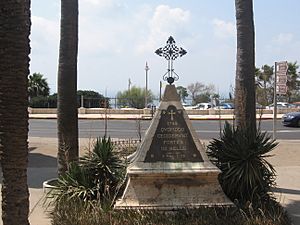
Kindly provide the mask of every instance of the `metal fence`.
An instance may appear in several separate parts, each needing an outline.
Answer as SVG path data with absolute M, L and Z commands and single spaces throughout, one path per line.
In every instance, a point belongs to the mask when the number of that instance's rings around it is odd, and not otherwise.
M 141 142 L 141 140 L 137 139 L 113 139 L 112 142 L 114 146 L 114 149 L 118 152 L 119 152 L 121 156 L 125 157 L 131 154 L 136 151 L 139 146 Z

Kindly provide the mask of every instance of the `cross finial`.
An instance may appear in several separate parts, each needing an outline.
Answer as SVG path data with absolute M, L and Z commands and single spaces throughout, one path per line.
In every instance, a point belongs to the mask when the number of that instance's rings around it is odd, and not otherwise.
M 166 73 L 164 74 L 163 78 L 165 81 L 166 79 L 168 83 L 171 84 L 176 80 L 180 79 L 179 78 L 178 74 L 174 71 L 173 64 L 173 62 L 176 58 L 181 57 L 187 53 L 188 52 L 181 47 L 178 47 L 174 44 L 176 43 L 173 37 L 171 36 L 170 36 L 167 41 L 167 45 L 156 50 L 155 53 L 160 56 L 166 58 L 164 59 L 168 60 L 168 68 Z
M 170 116 L 171 121 L 175 120 L 174 119 L 174 115 L 177 113 L 173 111 L 173 109 L 169 112 L 168 113 Z

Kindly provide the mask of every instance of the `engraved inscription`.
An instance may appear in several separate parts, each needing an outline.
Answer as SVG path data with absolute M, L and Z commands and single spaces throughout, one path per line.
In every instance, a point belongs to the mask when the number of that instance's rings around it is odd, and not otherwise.
M 184 121 L 182 110 L 177 110 L 175 106 L 171 105 L 166 110 L 162 110 L 160 120 L 152 142 L 145 158 L 145 162 L 153 162 L 157 161 L 174 162 L 190 161 L 193 162 L 202 162 L 203 160 L 199 151 L 198 151 L 190 132 L 188 128 L 185 119 Z

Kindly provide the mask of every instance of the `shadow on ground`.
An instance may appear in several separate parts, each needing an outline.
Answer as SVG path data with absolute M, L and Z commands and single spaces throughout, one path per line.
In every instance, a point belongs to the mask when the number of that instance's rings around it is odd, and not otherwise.
M 28 148 L 29 152 L 30 152 L 38 148 L 36 147 L 30 147 Z
M 46 155 L 39 153 L 29 152 L 28 157 L 28 171 L 27 173 L 28 177 L 27 179 L 29 188 L 42 188 L 43 186 L 43 182 L 50 179 L 58 177 L 57 176 L 57 161 L 56 157 L 51 157 L 53 156 Z M 2 184 L 2 170 L 0 167 L 0 184 Z M 36 148 L 30 148 L 29 151 L 32 151 Z
M 52 179 L 57 177 L 57 158 L 52 156 L 46 155 L 39 153 L 34 152 L 30 152 L 28 158 L 29 161 L 28 166 L 28 187 L 31 188 L 42 188 L 43 186 L 43 182 L 47 180 Z
M 275 192 L 287 194 L 300 195 L 300 190 L 290 189 L 285 188 L 281 188 L 277 187 L 278 188 L 274 188 L 274 190 Z
M 274 188 L 274 191 L 281 194 L 282 196 L 284 195 L 288 200 L 288 204 L 284 204 L 285 200 L 283 198 L 283 204 L 288 212 L 290 217 L 292 220 L 292 224 L 295 225 L 299 225 L 300 223 L 300 211 L 299 213 L 300 205 L 300 201 L 294 200 L 293 200 L 295 197 L 295 195 L 300 195 L 300 190 L 298 189 L 294 189 L 284 188 L 276 187 L 278 188 Z
M 57 167 L 57 158 L 52 156 L 46 155 L 40 153 L 36 153 L 30 152 L 28 158 L 29 162 L 28 167 Z
M 299 211 L 300 205 L 300 201 L 294 201 L 292 199 L 290 203 L 286 205 L 286 208 L 289 213 L 290 216 L 292 220 L 292 224 L 295 225 L 299 225 L 300 223 L 300 215 Z

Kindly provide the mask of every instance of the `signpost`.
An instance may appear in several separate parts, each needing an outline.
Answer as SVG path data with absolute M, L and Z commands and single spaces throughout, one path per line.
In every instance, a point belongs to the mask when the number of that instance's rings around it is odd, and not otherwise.
M 274 91 L 274 99 L 273 104 L 274 102 L 273 117 L 273 139 L 277 138 L 276 137 L 276 130 L 277 110 L 277 95 L 285 95 L 287 91 L 287 84 L 286 86 L 287 81 L 287 77 L 288 65 L 287 61 L 284 61 L 280 62 L 275 62 L 275 72 Z

